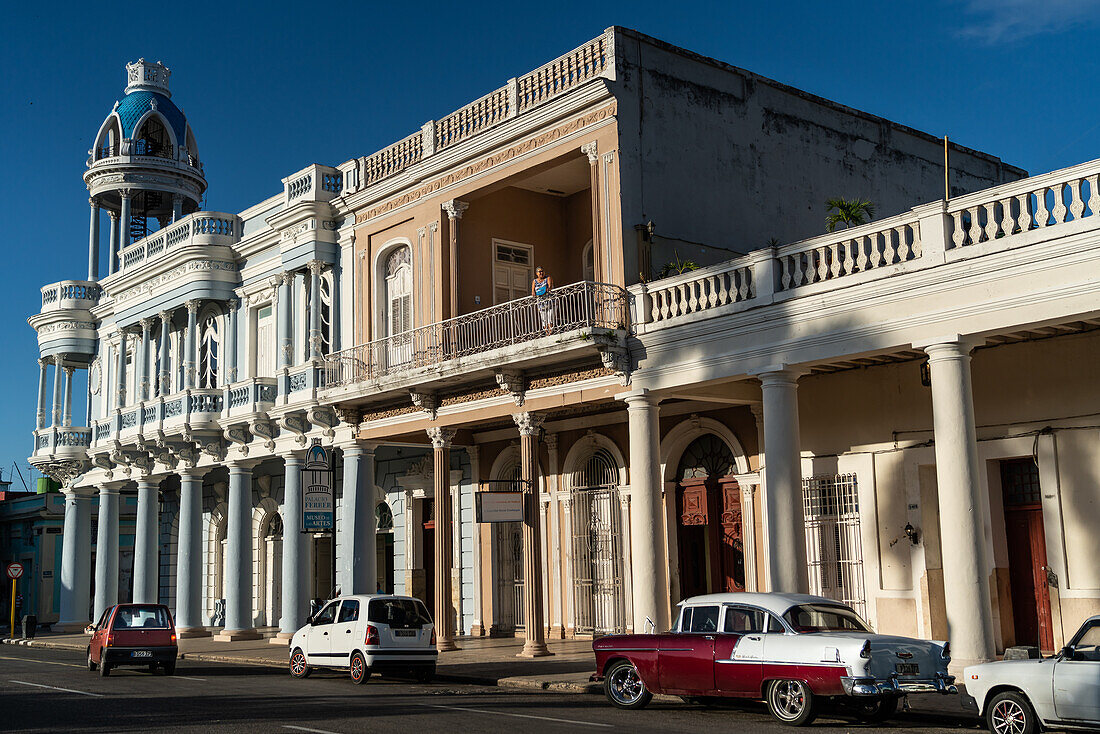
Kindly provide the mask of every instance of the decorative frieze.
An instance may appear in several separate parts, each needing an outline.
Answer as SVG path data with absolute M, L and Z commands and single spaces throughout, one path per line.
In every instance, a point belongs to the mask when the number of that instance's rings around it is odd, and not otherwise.
M 212 260 L 192 260 L 154 277 L 124 291 L 109 294 L 118 304 L 139 297 L 150 297 L 163 285 L 169 284 L 173 287 L 178 286 L 178 279 L 194 272 L 217 272 L 238 273 L 238 264 L 230 261 Z

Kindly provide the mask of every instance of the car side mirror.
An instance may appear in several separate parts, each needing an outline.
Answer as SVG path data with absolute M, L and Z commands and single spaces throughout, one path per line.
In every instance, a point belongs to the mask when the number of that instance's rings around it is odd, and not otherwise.
M 94 634 L 96 631 L 96 626 L 93 624 L 89 624 L 84 630 L 85 634 Z
M 1067 660 L 1072 660 L 1074 656 L 1075 651 L 1072 646 L 1067 645 L 1060 650 L 1057 657 Z

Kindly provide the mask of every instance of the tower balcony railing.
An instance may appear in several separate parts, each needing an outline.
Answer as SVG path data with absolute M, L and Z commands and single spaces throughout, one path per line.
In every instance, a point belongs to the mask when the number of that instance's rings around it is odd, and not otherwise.
M 101 293 L 101 287 L 96 283 L 91 281 L 75 280 L 66 280 L 41 287 L 42 301 L 41 313 L 63 310 L 88 310 L 98 304 Z
M 87 427 L 56 426 L 34 430 L 34 451 L 32 455 L 35 458 L 46 458 L 50 457 L 65 458 L 84 455 L 91 444 L 91 430 Z
M 555 289 L 544 297 L 525 297 L 343 350 L 326 357 L 326 388 L 347 387 L 434 366 L 445 367 L 448 362 L 485 354 L 509 346 L 519 345 L 552 335 L 563 335 L 589 329 L 629 330 L 629 297 L 626 290 L 616 285 L 592 282 L 578 282 Z M 591 338 L 584 333 L 579 333 L 577 339 Z
M 121 273 L 166 256 L 172 251 L 191 245 L 213 245 L 232 246 L 240 240 L 243 221 L 235 214 L 202 211 L 195 213 L 124 248 L 119 254 Z

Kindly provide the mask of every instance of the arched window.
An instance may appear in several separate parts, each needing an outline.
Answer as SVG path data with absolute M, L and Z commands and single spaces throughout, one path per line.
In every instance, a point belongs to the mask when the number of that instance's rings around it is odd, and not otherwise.
M 140 155 L 173 158 L 172 143 L 168 131 L 162 122 L 157 117 L 151 116 L 143 125 L 139 134 L 134 141 L 134 155 Z
M 380 502 L 376 507 L 376 522 L 377 532 L 382 533 L 392 533 L 394 528 L 394 518 L 391 510 L 386 502 Z
M 196 141 L 191 128 L 188 124 L 186 132 L 186 144 L 189 161 L 190 164 L 197 167 L 199 163 L 199 154 Z
M 735 459 L 729 448 L 719 437 L 712 434 L 708 434 L 698 438 L 689 445 L 681 458 L 677 475 L 679 480 L 713 477 L 717 478 L 725 476 L 735 472 Z
M 218 388 L 218 373 L 220 353 L 219 328 L 219 318 L 217 314 L 210 311 L 199 327 L 199 355 L 198 388 Z
M 120 130 L 117 118 L 112 115 L 109 122 L 101 133 L 94 150 L 94 156 L 96 160 L 115 156 L 119 154 L 119 145 L 121 137 Z
M 582 253 L 583 280 L 588 281 L 595 281 L 594 252 L 593 241 L 589 240 L 584 247 Z
M 327 355 L 332 352 L 334 340 L 334 316 L 333 297 L 334 292 L 333 283 L 333 272 L 329 270 L 320 275 L 320 314 L 322 343 L 321 348 L 322 354 Z
M 394 249 L 387 258 L 385 264 L 385 304 L 386 312 L 385 335 L 391 336 L 412 330 L 412 282 L 411 249 L 406 245 Z

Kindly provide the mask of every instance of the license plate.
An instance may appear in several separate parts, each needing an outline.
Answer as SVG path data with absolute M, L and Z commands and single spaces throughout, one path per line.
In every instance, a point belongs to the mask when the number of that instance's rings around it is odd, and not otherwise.
M 134 651 L 131 653 L 131 657 L 136 658 L 152 658 L 152 652 L 147 650 L 140 650 L 138 651 Z
M 416 630 L 394 630 L 394 637 L 416 637 Z
M 919 665 L 915 663 L 897 663 L 895 667 L 897 674 L 901 676 L 912 676 L 919 675 Z

